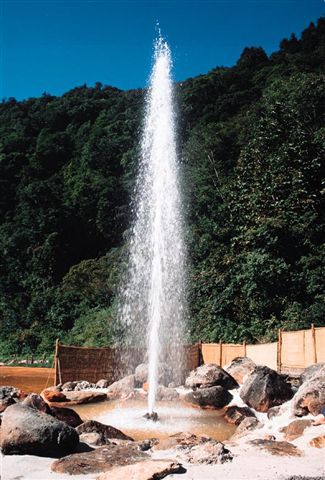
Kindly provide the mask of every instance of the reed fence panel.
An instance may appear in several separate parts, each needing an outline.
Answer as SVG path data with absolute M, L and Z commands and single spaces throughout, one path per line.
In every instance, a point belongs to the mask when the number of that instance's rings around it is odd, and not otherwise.
M 316 327 L 312 325 L 310 329 L 290 332 L 280 330 L 278 342 L 263 344 L 230 344 L 220 343 L 183 345 L 184 375 L 203 363 L 215 363 L 224 367 L 232 361 L 235 357 L 246 356 L 252 359 L 256 364 L 265 365 L 275 370 L 282 371 L 299 371 L 316 362 L 325 362 L 325 327 Z M 94 383 L 103 378 L 107 379 L 112 382 L 133 371 L 136 366 L 144 361 L 145 352 L 139 349 L 103 348 L 97 348 L 68 346 L 57 343 L 55 361 L 55 380 L 56 384 L 74 380 L 87 380 Z M 127 368 L 124 359 L 128 357 Z

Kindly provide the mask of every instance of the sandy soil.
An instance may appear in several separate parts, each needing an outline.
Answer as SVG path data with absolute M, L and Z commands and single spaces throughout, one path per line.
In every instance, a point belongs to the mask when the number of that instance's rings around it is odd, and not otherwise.
M 235 456 L 232 462 L 221 465 L 191 465 L 182 463 L 187 470 L 185 474 L 179 475 L 174 474 L 167 477 L 176 480 L 266 480 L 284 479 L 293 475 L 311 477 L 321 477 L 325 474 L 324 451 L 320 449 L 310 449 L 306 452 L 304 457 L 276 457 L 249 447 L 241 446 L 231 449 Z M 72 476 L 50 472 L 50 466 L 54 459 L 29 456 L 7 456 L 1 460 L 2 480 L 95 480 L 99 474 L 81 475 Z M 166 458 L 172 458 L 174 452 L 165 452 Z
M 246 443 L 247 437 L 236 446 L 228 445 L 234 456 L 233 461 L 222 465 L 192 465 L 183 463 L 187 473 L 179 475 L 174 474 L 166 477 L 175 480 L 283 480 L 293 475 L 311 477 L 325 477 L 325 454 L 324 449 L 318 449 L 307 446 L 310 439 L 325 433 L 325 426 L 307 428 L 305 435 L 292 443 L 304 451 L 304 457 L 280 457 L 271 455 Z M 0 456 L 1 474 L 1 480 L 95 480 L 99 474 L 81 475 L 73 476 L 53 473 L 50 469 L 53 459 L 25 455 L 27 456 Z M 176 452 L 169 451 L 162 452 L 153 453 L 153 458 L 174 458 Z M 262 429 L 259 435 L 254 435 L 261 438 Z M 283 439 L 278 436 L 278 440 Z

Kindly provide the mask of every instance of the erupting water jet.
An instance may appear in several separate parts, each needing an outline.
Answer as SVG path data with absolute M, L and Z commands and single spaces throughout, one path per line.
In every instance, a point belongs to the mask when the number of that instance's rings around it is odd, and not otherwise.
M 134 208 L 134 222 L 130 241 L 129 262 L 125 284 L 122 289 L 121 318 L 129 333 L 130 343 L 140 346 L 143 338 L 147 338 L 148 366 L 148 418 L 156 419 L 154 410 L 158 384 L 159 369 L 163 364 L 169 372 L 169 381 L 180 384 L 183 365 L 182 342 L 186 312 L 185 277 L 186 256 L 184 243 L 182 209 L 179 184 L 179 168 L 176 151 L 175 116 L 173 105 L 173 88 L 171 74 L 171 52 L 166 42 L 159 36 L 155 43 L 154 60 L 146 102 L 144 125 L 141 143 L 141 157 L 136 186 Z

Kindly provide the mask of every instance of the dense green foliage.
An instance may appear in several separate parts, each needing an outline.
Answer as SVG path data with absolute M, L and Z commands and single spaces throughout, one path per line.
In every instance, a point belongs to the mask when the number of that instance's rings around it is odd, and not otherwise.
M 293 36 L 281 42 L 279 51 L 268 57 L 261 48 L 246 48 L 233 68 L 218 68 L 206 74 L 178 84 L 176 90 L 179 125 L 179 145 L 182 167 L 190 263 L 189 272 L 190 320 L 189 334 L 193 340 L 258 341 L 274 338 L 278 328 L 297 329 L 311 324 L 324 325 L 324 299 L 322 285 L 322 259 L 321 163 L 325 133 L 322 116 L 325 97 L 324 77 L 322 73 L 325 57 L 325 21 L 321 18 L 316 26 L 312 24 L 303 32 L 300 40 Z M 140 90 L 125 92 L 98 84 L 94 88 L 78 87 L 58 98 L 48 95 L 20 102 L 9 98 L 0 105 L 0 249 L 1 253 L 0 348 L 2 354 L 52 351 L 55 338 L 71 343 L 85 345 L 106 345 L 113 341 L 116 324 L 116 293 L 131 216 L 130 204 L 137 165 L 137 152 L 143 109 L 144 92 Z

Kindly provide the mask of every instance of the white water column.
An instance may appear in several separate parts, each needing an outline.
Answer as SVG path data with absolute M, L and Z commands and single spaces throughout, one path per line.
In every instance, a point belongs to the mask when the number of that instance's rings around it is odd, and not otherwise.
M 180 345 L 182 340 L 186 304 L 185 295 L 185 251 L 183 233 L 183 225 L 178 173 L 178 165 L 176 149 L 175 116 L 173 108 L 173 88 L 171 76 L 171 53 L 167 44 L 161 37 L 155 42 L 154 64 L 150 79 L 150 85 L 147 93 L 144 124 L 141 145 L 141 156 L 134 203 L 134 221 L 130 243 L 128 271 L 122 293 L 121 314 L 122 320 L 128 327 L 130 338 L 139 343 L 145 336 L 147 340 L 149 371 L 148 376 L 149 387 L 148 400 L 149 415 L 154 411 L 160 363 L 169 369 L 172 377 L 177 381 L 182 365 Z

